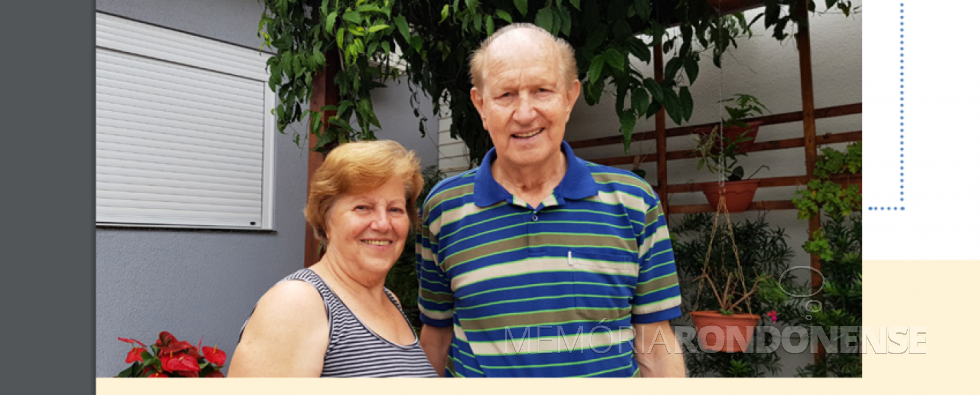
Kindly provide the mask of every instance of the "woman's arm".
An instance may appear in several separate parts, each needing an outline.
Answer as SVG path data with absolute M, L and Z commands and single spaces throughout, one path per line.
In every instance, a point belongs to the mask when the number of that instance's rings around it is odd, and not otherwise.
M 261 298 L 244 330 L 242 338 L 234 352 L 228 373 L 228 377 L 319 377 L 322 371 L 323 361 L 329 340 L 328 321 L 322 297 L 315 288 L 302 281 L 286 281 L 278 284 L 271 289 Z
M 423 324 L 420 336 L 420 345 L 425 353 L 430 363 L 440 377 L 444 377 L 445 373 L 445 367 L 448 360 L 448 355 L 452 340 L 453 334 L 453 327 L 434 327 L 429 325 Z

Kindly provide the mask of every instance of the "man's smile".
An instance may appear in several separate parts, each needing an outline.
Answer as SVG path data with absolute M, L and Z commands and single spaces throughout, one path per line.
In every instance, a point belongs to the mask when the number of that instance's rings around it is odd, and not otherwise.
M 510 135 L 513 137 L 521 139 L 525 139 L 533 137 L 543 132 L 545 128 L 539 128 L 541 129 L 532 130 L 524 133 L 514 134 Z

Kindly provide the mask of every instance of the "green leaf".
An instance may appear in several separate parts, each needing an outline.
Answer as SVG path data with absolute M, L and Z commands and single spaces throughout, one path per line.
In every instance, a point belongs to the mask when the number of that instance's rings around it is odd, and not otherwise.
M 679 96 L 679 100 L 682 107 L 683 111 L 682 115 L 685 120 L 690 120 L 693 112 L 693 107 L 694 105 L 692 96 L 687 86 L 685 86 L 680 88 Z
M 664 106 L 668 115 L 675 124 L 680 125 L 683 119 L 683 111 L 677 95 L 672 89 L 666 89 L 664 92 Z
M 486 31 L 488 36 L 493 35 L 493 34 L 495 30 L 495 24 L 494 24 L 492 16 L 488 15 L 485 17 Z
M 379 7 L 375 5 L 362 5 L 358 7 L 355 10 L 359 12 L 366 12 L 385 13 L 385 11 Z
M 608 33 L 607 31 L 608 29 L 605 24 L 598 24 L 594 30 L 590 32 L 586 44 L 586 49 L 592 51 L 598 48 L 605 40 Z
M 342 17 L 344 20 L 350 22 L 350 23 L 359 25 L 363 22 L 363 18 L 360 13 L 354 11 L 350 11 L 345 13 Z
M 567 8 L 563 8 L 559 10 L 556 8 L 555 12 L 561 19 L 561 30 L 562 34 L 566 36 L 570 36 L 571 32 L 572 24 L 572 18 L 570 12 Z
M 374 33 L 381 30 L 387 29 L 390 26 L 385 24 L 381 24 L 379 25 L 375 25 L 368 28 L 368 32 L 370 33 Z
M 650 16 L 652 9 L 652 2 L 649 0 L 634 0 L 634 8 L 637 14 L 641 19 L 642 21 L 647 22 L 650 20 Z
M 441 18 L 439 22 L 440 23 L 441 23 L 447 19 L 449 15 L 449 6 L 447 3 L 442 9 L 441 14 Z
M 648 77 L 644 79 L 643 83 L 649 92 L 655 102 L 663 104 L 664 100 L 663 89 L 654 79 Z
M 618 41 L 622 41 L 631 36 L 633 33 L 628 23 L 624 20 L 618 20 L 613 26 L 613 35 Z
M 603 55 L 598 55 L 592 59 L 588 72 L 588 76 L 589 80 L 595 83 L 600 81 L 600 78 L 602 71 L 603 66 L 605 62 L 605 59 Z
M 631 101 L 632 109 L 638 114 L 645 114 L 647 111 L 650 103 L 648 94 L 646 90 L 642 88 L 638 88 L 631 91 Z
M 393 19 L 396 25 L 396 26 L 403 37 L 406 41 L 410 40 L 410 36 L 409 27 L 407 21 L 405 17 L 400 15 Z
M 124 370 L 117 375 L 117 377 L 134 377 L 134 375 L 137 371 L 136 366 L 137 368 L 137 363 L 133 363 L 130 367 Z
M 638 58 L 641 62 L 645 63 L 649 63 L 651 59 L 651 51 L 649 47 L 640 39 L 635 37 L 630 37 L 626 42 L 629 52 Z
M 328 14 L 325 20 L 324 31 L 326 35 L 333 35 L 333 30 L 336 20 L 337 16 L 337 12 L 333 11 Z M 325 1 L 324 4 L 328 4 Z
M 423 43 L 421 38 L 417 36 L 415 36 L 411 38 L 411 46 L 417 51 L 421 51 L 422 45 Z
M 674 80 L 678 71 L 682 67 L 683 63 L 683 59 L 678 57 L 674 57 L 668 61 L 665 67 L 665 73 L 664 80 Z
M 579 10 L 581 10 L 580 4 L 580 0 L 570 0 L 570 4 L 574 7 Z
M 607 63 L 618 70 L 623 71 L 626 64 L 626 60 L 624 54 L 615 48 L 608 48 L 603 54 L 604 57 Z
M 510 14 L 503 10 L 498 9 L 496 12 L 497 17 L 506 21 L 509 23 L 514 23 Z
M 514 0 L 514 4 L 516 8 L 520 11 L 521 15 L 526 16 L 528 7 L 527 0 Z
M 636 117 L 632 111 L 624 111 L 619 114 L 619 116 L 621 127 L 620 132 L 622 133 L 623 137 L 624 148 L 626 152 L 629 152 L 631 142 L 631 138 L 635 125 L 636 121 Z
M 693 84 L 697 77 L 699 72 L 699 68 L 698 61 L 693 58 L 685 58 L 684 63 L 684 68 L 687 74 L 689 80 L 689 84 Z
M 622 22 L 627 18 L 627 9 L 623 1 L 610 1 L 608 10 L 607 15 L 607 20 L 611 21 Z
M 550 7 L 546 7 L 539 10 L 536 15 L 534 24 L 550 32 L 554 33 L 553 24 L 553 15 Z

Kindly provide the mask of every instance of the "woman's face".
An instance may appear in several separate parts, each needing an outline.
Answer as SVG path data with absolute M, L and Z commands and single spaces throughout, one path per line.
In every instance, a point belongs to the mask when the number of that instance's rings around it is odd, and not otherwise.
M 363 274 L 380 275 L 382 278 L 393 265 L 403 250 L 410 223 L 406 207 L 405 191 L 402 181 L 396 177 L 391 177 L 378 189 L 359 194 L 341 194 L 335 201 L 328 214 L 326 236 L 328 240 L 327 253 L 341 260 L 346 265 L 351 265 Z

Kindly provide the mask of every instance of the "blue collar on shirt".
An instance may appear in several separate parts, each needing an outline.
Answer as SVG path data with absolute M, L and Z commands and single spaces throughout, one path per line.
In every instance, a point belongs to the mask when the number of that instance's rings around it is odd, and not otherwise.
M 566 142 L 562 141 L 561 148 L 566 157 L 567 167 L 564 177 L 553 193 L 559 205 L 563 204 L 565 199 L 577 200 L 597 195 L 598 188 L 585 161 L 575 156 L 571 148 Z M 491 165 L 497 156 L 495 148 L 491 148 L 484 158 L 475 175 L 474 188 L 474 203 L 480 207 L 487 207 L 503 200 L 511 202 L 512 195 L 501 186 L 492 176 Z

